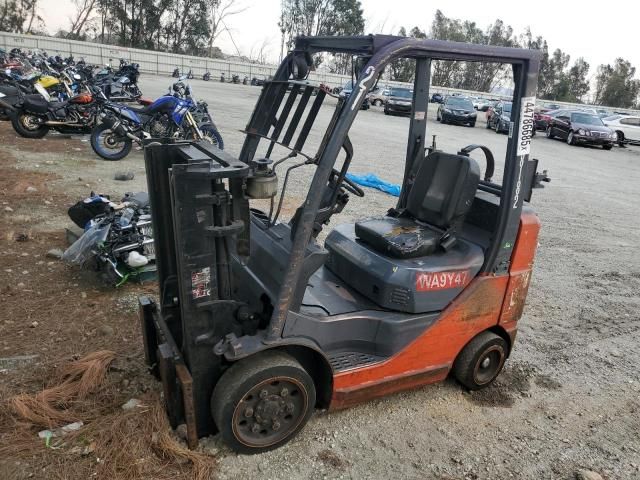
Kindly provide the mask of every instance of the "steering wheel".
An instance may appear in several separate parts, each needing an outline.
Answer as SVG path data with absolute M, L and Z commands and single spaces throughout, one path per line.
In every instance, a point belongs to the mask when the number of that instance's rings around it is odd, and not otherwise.
M 345 177 L 342 182 L 341 187 L 348 191 L 348 192 L 353 194 L 359 197 L 365 197 L 365 192 L 354 182 Z M 339 178 L 340 173 L 335 169 L 333 169 L 333 175 Z
M 481 149 L 485 155 L 486 161 L 486 167 L 484 181 L 489 182 L 491 181 L 494 174 L 495 167 L 495 163 L 493 154 L 485 145 L 472 144 L 465 147 L 458 152 L 458 155 L 469 156 L 472 151 L 477 149 Z

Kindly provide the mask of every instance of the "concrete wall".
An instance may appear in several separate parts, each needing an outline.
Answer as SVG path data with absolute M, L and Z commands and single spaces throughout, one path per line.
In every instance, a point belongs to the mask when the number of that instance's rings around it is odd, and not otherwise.
M 102 65 L 112 61 L 116 67 L 120 58 L 140 65 L 141 72 L 163 75 L 170 75 L 177 66 L 184 74 L 191 69 L 196 78 L 201 78 L 206 71 L 210 72 L 214 81 L 218 79 L 223 72 L 228 80 L 234 73 L 242 77 L 267 77 L 276 71 L 277 65 L 261 65 L 223 60 L 122 47 L 48 37 L 0 32 L 0 47 L 8 51 L 13 48 L 45 50 L 49 55 L 73 56 L 77 59 L 83 57 L 89 63 Z M 322 72 L 311 72 L 309 79 L 316 82 L 326 84 L 332 87 L 344 85 L 351 77 Z M 430 91 L 444 94 L 457 93 L 473 96 L 510 99 L 510 97 L 481 92 L 466 91 L 436 86 L 432 86 Z M 381 80 L 380 85 L 408 86 L 399 82 L 385 82 Z M 640 113 L 633 110 L 616 108 L 611 110 L 633 113 Z M 569 107 L 578 105 L 559 102 L 553 102 Z

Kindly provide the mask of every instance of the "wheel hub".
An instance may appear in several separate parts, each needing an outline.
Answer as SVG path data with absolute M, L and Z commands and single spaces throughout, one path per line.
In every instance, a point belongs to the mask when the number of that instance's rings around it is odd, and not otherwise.
M 274 395 L 271 395 L 260 402 L 256 408 L 255 419 L 258 423 L 265 425 L 273 424 L 285 411 L 286 406 L 284 400 L 278 396 Z
M 474 369 L 474 375 L 476 383 L 481 385 L 489 383 L 493 380 L 500 370 L 505 358 L 504 351 L 499 347 L 494 345 L 483 352 L 483 353 L 478 360 Z
M 268 380 L 251 389 L 243 398 L 236 407 L 233 417 L 233 428 L 237 438 L 243 443 L 250 446 L 267 446 L 281 440 L 291 433 L 297 427 L 305 413 L 307 406 L 306 390 L 297 380 L 290 378 L 277 378 Z
M 103 142 L 106 147 L 112 149 L 117 147 L 119 143 L 119 141 L 116 135 L 112 131 L 108 130 L 109 131 L 105 131 L 105 133 L 102 139 Z
M 22 117 L 22 123 L 24 127 L 30 130 L 33 130 L 38 128 L 39 127 L 39 123 L 37 118 L 31 115 L 26 115 Z

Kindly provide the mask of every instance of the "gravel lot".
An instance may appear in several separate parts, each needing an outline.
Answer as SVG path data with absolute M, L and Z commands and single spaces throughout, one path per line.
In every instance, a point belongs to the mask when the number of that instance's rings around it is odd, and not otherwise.
M 238 456 L 226 449 L 215 436 L 202 442 L 205 450 L 219 453 L 218 477 L 280 479 L 302 478 L 571 479 L 579 469 L 594 470 L 607 479 L 640 478 L 640 312 L 640 257 L 635 250 L 640 243 L 640 223 L 637 210 L 640 206 L 640 149 L 572 147 L 537 135 L 531 151 L 553 179 L 544 190 L 535 190 L 533 205 L 543 221 L 534 275 L 514 352 L 494 387 L 469 395 L 452 380 L 335 413 L 318 412 L 297 439 L 279 450 L 258 456 Z M 19 151 L 22 141 L 0 143 L 0 154 L 13 153 L 19 160 L 19 169 L 56 173 L 60 177 L 48 183 L 48 189 L 81 198 L 92 188 L 117 195 L 134 190 L 147 190 L 141 151 L 137 151 L 121 162 L 102 162 L 93 154 L 86 139 L 50 135 L 39 155 Z M 380 107 L 359 114 L 351 133 L 355 151 L 351 172 L 372 172 L 391 182 L 401 182 L 405 155 L 408 118 L 384 116 Z M 229 152 L 238 153 L 242 144 L 244 127 L 261 89 L 255 87 L 192 80 L 195 97 L 207 100 Z M 482 113 L 475 128 L 439 125 L 435 120 L 435 107 L 430 105 L 429 117 L 439 148 L 452 153 L 473 142 L 490 147 L 501 171 L 507 137 L 486 130 Z M 364 199 L 353 198 L 334 224 L 385 211 L 395 203 L 394 198 L 368 189 Z M 34 230 L 57 231 L 68 225 L 65 209 L 46 206 L 30 212 Z M 164 94 L 172 78 L 143 76 L 140 84 L 147 97 Z M 291 181 L 291 196 L 302 197 L 309 178 L 304 172 Z M 126 183 L 113 181 L 114 171 L 135 171 L 136 179 Z M 327 122 L 332 111 L 327 108 L 320 113 L 319 122 Z M 320 140 L 317 134 L 308 140 L 311 147 Z

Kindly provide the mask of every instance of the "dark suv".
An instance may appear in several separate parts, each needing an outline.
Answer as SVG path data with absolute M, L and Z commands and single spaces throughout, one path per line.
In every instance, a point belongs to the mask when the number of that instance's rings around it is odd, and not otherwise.
M 611 150 L 614 144 L 617 140 L 617 135 L 615 131 L 604 125 L 604 124 L 598 115 L 586 112 L 566 110 L 557 113 L 550 121 L 546 131 L 547 138 L 559 137 L 565 140 L 570 145 L 582 144 L 593 145 L 600 145 L 606 150 Z
M 465 124 L 475 128 L 476 119 L 477 115 L 472 102 L 467 97 L 453 96 L 447 96 L 442 104 L 440 104 L 437 113 L 437 120 L 442 122 L 444 124 L 449 123 L 465 125 Z

